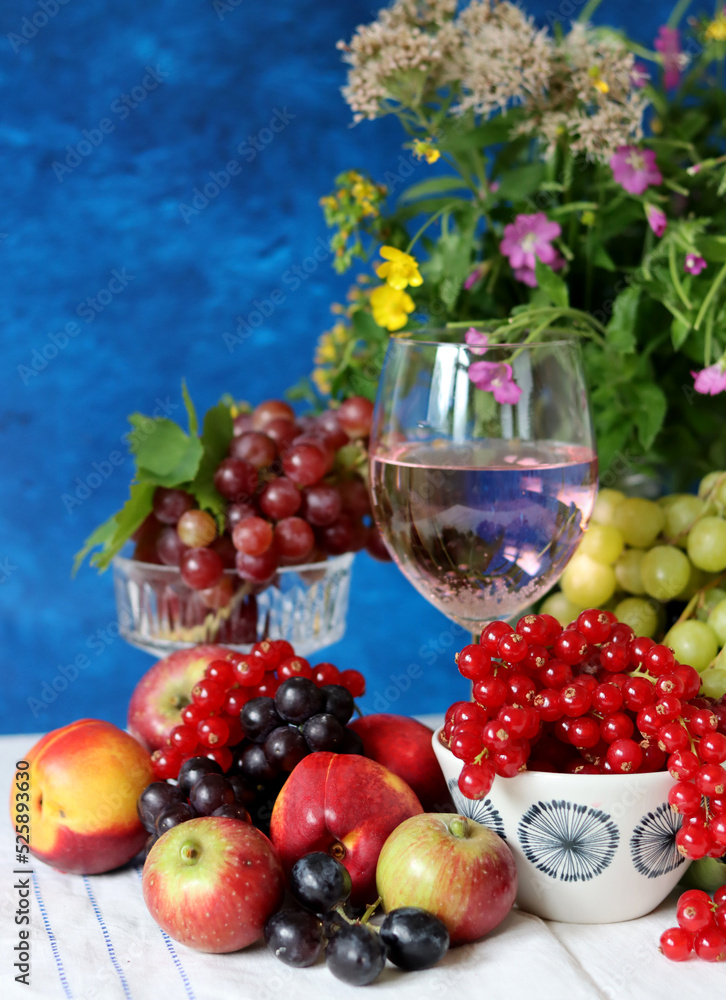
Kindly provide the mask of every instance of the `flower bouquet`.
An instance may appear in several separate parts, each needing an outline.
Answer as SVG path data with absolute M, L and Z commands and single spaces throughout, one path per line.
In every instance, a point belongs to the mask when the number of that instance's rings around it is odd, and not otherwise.
M 726 9 L 684 20 L 691 3 L 681 0 L 649 49 L 614 29 L 591 27 L 589 20 L 601 0 L 587 2 L 578 21 L 565 26 L 559 17 L 541 27 L 514 3 L 474 0 L 458 13 L 456 0 L 397 0 L 340 46 L 350 71 L 343 92 L 357 123 L 395 114 L 404 132 L 403 151 L 379 181 L 356 169 L 339 175 L 334 192 L 321 199 L 340 273 L 380 252 L 374 275 L 360 274 L 332 329 L 320 338 L 311 379 L 297 393 L 343 398 L 354 393 L 373 398 L 389 334 L 429 326 L 486 326 L 487 343 L 533 341 L 552 330 L 582 335 L 597 434 L 601 474 L 667 465 L 675 488 L 726 462 L 726 353 L 726 93 Z M 471 367 L 470 376 L 505 402 L 516 388 L 505 369 L 497 370 L 484 359 Z

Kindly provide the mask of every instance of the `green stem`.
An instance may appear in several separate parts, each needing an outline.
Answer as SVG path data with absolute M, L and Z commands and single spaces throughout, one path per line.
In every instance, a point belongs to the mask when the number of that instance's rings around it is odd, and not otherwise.
M 726 262 L 718 274 L 705 297 L 698 314 L 693 329 L 698 330 L 721 285 L 726 279 Z
M 704 348 L 704 366 L 709 367 L 711 363 L 712 349 L 712 338 L 715 319 L 715 312 L 713 310 L 709 312 L 706 325 Z
M 419 238 L 432 223 L 446 212 L 450 210 L 454 202 L 452 202 L 444 206 L 436 212 L 423 224 L 410 240 L 405 253 L 410 253 L 413 247 Z
M 585 7 L 578 18 L 578 22 L 584 23 L 588 21 L 600 5 L 603 0 L 589 0 Z
M 677 293 L 687 310 L 691 311 L 692 305 L 683 287 L 679 277 L 676 264 L 675 246 L 672 242 L 669 249 L 669 266 L 671 279 L 674 287 Z
M 668 28 L 673 28 L 677 26 L 693 1 L 691 0 L 680 0 L 673 9 L 667 23 Z

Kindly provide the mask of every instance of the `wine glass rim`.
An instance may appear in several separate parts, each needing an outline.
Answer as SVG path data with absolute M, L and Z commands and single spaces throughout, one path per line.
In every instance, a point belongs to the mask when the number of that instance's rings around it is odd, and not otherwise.
M 401 334 L 393 333 L 390 339 L 392 343 L 416 346 L 435 346 L 461 348 L 479 351 L 483 350 L 480 346 L 467 344 L 464 340 L 458 341 L 452 340 L 430 339 L 429 335 L 433 335 L 447 333 L 453 337 L 457 331 L 450 328 L 441 327 L 437 328 L 421 328 L 421 336 L 415 336 L 416 331 L 409 331 Z M 580 338 L 575 334 L 568 337 L 557 330 L 557 337 L 552 339 L 540 339 L 530 342 L 496 342 L 488 346 L 492 350 L 505 349 L 513 349 L 528 350 L 539 347 L 566 347 L 575 344 L 579 345 Z M 469 328 L 473 328 L 478 331 L 486 329 L 486 324 L 480 324 L 472 323 Z

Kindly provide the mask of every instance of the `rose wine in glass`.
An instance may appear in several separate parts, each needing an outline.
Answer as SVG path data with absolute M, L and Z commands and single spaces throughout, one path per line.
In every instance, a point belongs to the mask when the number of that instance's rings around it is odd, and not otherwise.
M 542 596 L 558 579 L 582 537 L 592 511 L 597 485 L 597 462 L 578 344 L 575 340 L 486 348 L 486 358 L 493 363 L 510 364 L 512 381 L 520 391 L 517 403 L 498 403 L 491 391 L 479 389 L 469 377 L 469 365 L 480 359 L 473 350 L 459 343 L 393 338 L 379 385 L 370 450 L 371 489 L 374 515 L 388 550 L 405 576 L 437 609 L 476 634 L 487 620 L 515 615 Z

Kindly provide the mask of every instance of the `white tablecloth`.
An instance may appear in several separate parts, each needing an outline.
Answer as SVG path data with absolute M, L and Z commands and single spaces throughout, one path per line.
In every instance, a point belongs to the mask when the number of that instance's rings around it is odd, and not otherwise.
M 359 988 L 347 986 L 333 977 L 322 962 L 310 969 L 294 970 L 275 960 L 261 943 L 230 955 L 205 955 L 172 941 L 152 920 L 142 899 L 140 865 L 101 876 L 64 875 L 37 861 L 25 867 L 15 862 L 15 838 L 6 814 L 1 827 L 0 862 L 2 866 L 2 924 L 0 928 L 0 997 L 51 1000 L 272 1000 L 344 1000 L 361 996 Z M 496 930 L 478 943 L 451 950 L 439 966 L 421 973 L 403 973 L 389 965 L 371 988 L 374 996 L 416 1000 L 422 997 L 464 1000 L 514 1000 L 533 997 L 537 1000 L 663 1000 L 726 995 L 726 966 L 694 960 L 679 965 L 665 960 L 658 952 L 658 935 L 675 921 L 675 892 L 657 911 L 639 920 L 618 924 L 585 926 L 548 922 L 515 909 Z M 14 917 L 18 904 L 17 880 L 28 875 L 14 870 L 31 869 L 30 986 L 15 983 L 18 935 Z M 7 803 L 14 764 L 35 742 L 34 736 L 0 736 L 1 800 Z

